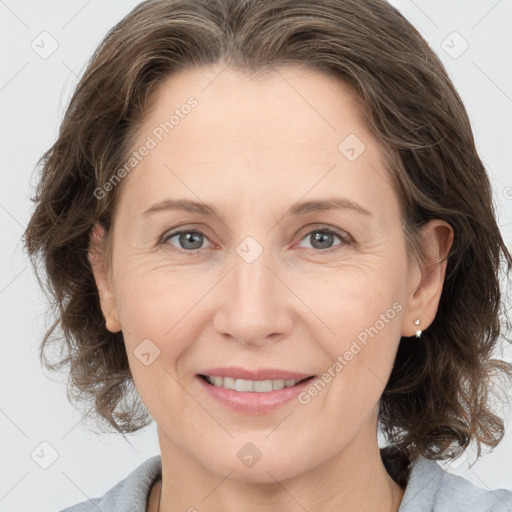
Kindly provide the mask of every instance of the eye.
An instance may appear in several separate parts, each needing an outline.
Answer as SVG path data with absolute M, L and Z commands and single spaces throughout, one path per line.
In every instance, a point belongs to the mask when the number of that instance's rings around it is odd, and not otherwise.
M 305 248 L 316 252 L 329 253 L 339 250 L 344 246 L 350 243 L 350 236 L 345 232 L 328 227 L 319 227 L 319 228 L 309 231 L 302 240 L 310 239 L 312 246 Z M 205 240 L 209 240 L 202 231 L 189 229 L 182 229 L 182 230 L 165 233 L 162 237 L 159 243 L 171 245 L 178 253 L 190 255 L 190 256 L 199 254 L 206 247 L 202 247 Z M 340 243 L 331 246 L 335 238 L 339 239 Z M 171 242 L 175 238 L 175 243 Z
M 200 252 L 203 247 L 201 247 L 204 241 L 208 239 L 202 231 L 190 230 L 182 230 L 164 234 L 159 244 L 166 244 L 168 243 L 174 247 L 177 246 L 177 250 L 179 253 L 192 255 Z M 176 243 L 170 243 L 169 241 L 176 238 Z
M 350 243 L 350 236 L 345 232 L 336 230 L 332 228 L 322 227 L 308 232 L 302 240 L 310 240 L 312 247 L 305 247 L 314 251 L 319 251 L 324 253 L 328 253 L 336 251 L 340 249 L 344 246 Z M 341 242 L 332 247 L 333 240 L 337 237 Z

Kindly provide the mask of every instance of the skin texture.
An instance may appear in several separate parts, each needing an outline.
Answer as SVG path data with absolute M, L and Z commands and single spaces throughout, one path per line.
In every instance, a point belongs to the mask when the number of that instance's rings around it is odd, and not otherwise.
M 158 426 L 163 478 L 160 510 L 167 512 L 194 508 L 204 511 L 320 510 L 325 511 L 397 511 L 404 492 L 388 475 L 379 457 L 377 438 L 377 406 L 391 370 L 401 336 L 413 336 L 417 329 L 413 322 L 419 317 L 425 330 L 435 318 L 445 273 L 445 262 L 423 268 L 406 252 L 398 198 L 384 169 L 381 146 L 364 126 L 361 105 L 351 89 L 338 79 L 313 69 L 291 66 L 257 77 L 227 68 L 191 68 L 170 76 L 159 88 L 140 129 L 134 149 L 141 147 L 155 128 L 193 95 L 199 104 L 163 138 L 125 179 L 114 222 L 111 277 L 101 252 L 89 251 L 108 329 L 115 333 L 122 329 L 133 377 L 142 400 Z M 207 396 L 195 375 L 208 367 L 276 368 L 321 376 L 366 328 L 373 326 L 395 303 L 400 309 L 307 405 L 294 400 L 271 413 L 252 416 L 236 412 Z M 369 210 L 369 215 L 349 209 L 320 211 L 297 217 L 285 214 L 294 202 L 343 196 Z M 425 246 L 432 263 L 444 258 L 450 248 L 454 231 L 442 220 L 433 220 L 424 228 Z M 200 201 L 216 207 L 222 218 L 175 210 L 162 211 L 143 217 L 142 212 L 166 198 Z M 182 246 L 178 235 L 160 243 L 162 235 L 178 228 L 205 233 L 193 250 Z M 365 151 L 352 162 L 337 147 L 351 133 L 365 143 Z M 133 353 L 146 338 L 159 348 L 161 354 L 147 367 Z M 251 264 L 238 255 L 237 247 L 251 236 L 263 250 Z M 261 459 L 250 468 L 242 464 L 236 453 L 249 441 L 261 452 Z M 338 230 L 330 245 L 315 245 L 314 234 L 326 228 Z M 158 484 L 152 493 L 149 510 L 156 510 Z M 95 242 L 104 235 L 98 224 L 90 237 Z

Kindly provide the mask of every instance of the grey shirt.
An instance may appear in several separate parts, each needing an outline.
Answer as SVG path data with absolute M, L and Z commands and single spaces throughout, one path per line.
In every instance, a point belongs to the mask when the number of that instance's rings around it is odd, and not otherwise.
M 512 491 L 503 489 L 485 490 L 474 485 L 465 479 L 448 473 L 434 461 L 421 457 L 412 465 L 401 505 L 398 512 L 512 512 Z M 103 496 L 79 503 L 60 512 L 146 512 L 147 503 L 152 486 L 161 475 L 161 456 L 157 455 L 145 461 Z

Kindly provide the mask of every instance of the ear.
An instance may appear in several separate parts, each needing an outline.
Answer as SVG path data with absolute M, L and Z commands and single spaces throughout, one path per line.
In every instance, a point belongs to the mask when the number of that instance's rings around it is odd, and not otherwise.
M 105 319 L 107 329 L 114 333 L 121 330 L 113 289 L 105 253 L 102 244 L 105 238 L 105 229 L 100 223 L 96 223 L 91 230 L 89 243 L 88 258 L 91 266 L 98 290 L 101 308 Z
M 411 257 L 408 272 L 408 290 L 402 324 L 402 336 L 413 336 L 418 329 L 424 331 L 433 321 L 436 315 L 443 287 L 447 264 L 447 257 L 453 242 L 454 233 L 452 226 L 440 219 L 433 219 L 422 227 L 421 244 L 424 250 L 426 261 L 422 263 Z M 416 319 L 421 320 L 419 325 L 413 324 Z

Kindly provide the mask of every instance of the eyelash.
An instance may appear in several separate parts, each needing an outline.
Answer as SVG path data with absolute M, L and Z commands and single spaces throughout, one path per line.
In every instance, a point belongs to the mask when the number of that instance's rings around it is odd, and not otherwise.
M 301 239 L 301 241 L 315 232 L 332 234 L 338 237 L 341 241 L 341 243 L 331 248 L 323 250 L 322 249 L 304 248 L 315 253 L 328 254 L 338 251 L 344 246 L 351 244 L 351 237 L 345 232 L 334 229 L 330 227 L 318 227 L 311 230 L 304 235 Z M 192 229 L 184 229 L 176 231 L 168 232 L 163 234 L 158 244 L 159 245 L 171 245 L 166 243 L 167 241 L 174 237 L 183 233 L 190 233 L 199 234 L 211 242 L 203 231 Z M 179 249 L 174 246 L 171 246 L 173 251 L 189 256 L 193 256 L 201 254 L 204 249 L 190 250 L 185 250 Z

